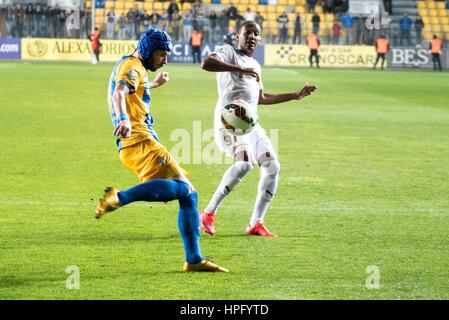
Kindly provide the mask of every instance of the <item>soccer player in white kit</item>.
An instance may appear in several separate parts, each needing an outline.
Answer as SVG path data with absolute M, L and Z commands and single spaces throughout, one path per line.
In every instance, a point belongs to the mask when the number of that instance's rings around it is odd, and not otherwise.
M 217 210 L 226 196 L 237 187 L 245 175 L 250 172 L 256 163 L 260 168 L 260 177 L 257 196 L 252 216 L 246 230 L 246 235 L 277 236 L 266 228 L 263 221 L 268 207 L 276 192 L 280 165 L 271 142 L 259 124 L 249 133 L 241 136 L 234 135 L 225 130 L 221 122 L 221 112 L 225 106 L 237 99 L 242 99 L 253 105 L 264 104 L 275 104 L 293 100 L 299 100 L 309 95 L 316 90 L 316 86 L 308 84 L 294 92 L 279 94 L 264 93 L 261 77 L 261 66 L 252 56 L 260 40 L 260 26 L 253 21 L 247 21 L 241 24 L 237 37 L 239 50 L 237 50 L 226 44 L 209 55 L 202 63 L 202 68 L 207 71 L 217 72 L 218 94 L 219 94 L 214 117 L 215 140 L 220 150 L 234 159 L 234 163 L 225 173 L 220 183 L 208 205 L 200 216 L 202 230 L 209 234 L 215 234 L 214 222 Z

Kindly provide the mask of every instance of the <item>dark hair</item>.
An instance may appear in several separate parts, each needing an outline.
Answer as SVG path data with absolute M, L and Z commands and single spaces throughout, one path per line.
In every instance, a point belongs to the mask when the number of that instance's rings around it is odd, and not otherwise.
M 238 30 L 238 33 L 240 33 L 243 28 L 249 25 L 253 25 L 258 26 L 258 24 L 254 21 L 248 20 L 250 21 L 245 21 L 242 23 L 241 24 Z

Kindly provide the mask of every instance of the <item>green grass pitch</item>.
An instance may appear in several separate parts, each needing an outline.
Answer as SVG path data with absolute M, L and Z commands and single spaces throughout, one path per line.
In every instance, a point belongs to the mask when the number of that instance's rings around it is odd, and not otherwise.
M 278 192 L 267 215 L 266 224 L 280 236 L 276 239 L 248 237 L 243 234 L 250 217 L 256 193 L 258 170 L 254 170 L 225 202 L 217 217 L 217 236 L 201 235 L 202 252 L 230 269 L 230 274 L 188 274 L 181 272 L 184 258 L 181 240 L 177 230 L 177 203 L 161 204 L 136 203 L 119 210 L 99 221 L 94 219 L 93 209 L 105 186 L 128 188 L 138 181 L 119 161 L 106 106 L 106 88 L 112 64 L 91 65 L 78 63 L 4 63 L 0 65 L 0 142 L 0 299 L 449 299 L 449 293 L 449 77 L 448 73 L 264 68 L 264 88 L 268 92 L 292 91 L 307 81 L 319 85 L 318 93 L 301 101 L 259 108 L 262 125 L 268 129 L 278 129 L 279 153 L 282 167 Z M 169 135 L 180 127 L 192 132 L 194 121 L 200 121 L 203 129 L 211 128 L 217 93 L 215 75 L 193 66 L 167 65 L 171 80 L 167 85 L 152 91 L 152 111 L 161 140 L 170 150 L 176 142 Z M 206 205 L 227 166 L 223 164 L 191 164 L 182 165 L 191 172 L 191 179 L 199 192 L 200 210 Z M 66 266 L 80 267 L 80 290 L 66 289 Z M 376 266 L 380 273 L 379 289 L 366 288 L 367 266 Z

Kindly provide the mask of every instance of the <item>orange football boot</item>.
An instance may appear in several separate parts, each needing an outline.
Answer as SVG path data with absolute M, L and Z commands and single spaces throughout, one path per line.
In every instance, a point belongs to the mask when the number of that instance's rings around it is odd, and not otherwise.
M 205 232 L 211 235 L 214 235 L 216 231 L 215 230 L 214 228 L 215 216 L 213 212 L 211 213 L 202 212 L 200 215 L 200 219 L 201 227 L 203 230 Z
M 249 235 L 253 235 L 269 237 L 277 237 L 277 235 L 269 231 L 264 224 L 263 221 L 259 221 L 261 222 L 257 222 L 252 228 L 249 223 L 246 229 L 246 234 Z

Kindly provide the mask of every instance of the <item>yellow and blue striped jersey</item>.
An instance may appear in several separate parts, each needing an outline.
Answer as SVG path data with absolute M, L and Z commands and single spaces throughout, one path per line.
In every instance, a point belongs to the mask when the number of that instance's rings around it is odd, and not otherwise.
M 131 56 L 123 56 L 115 65 L 110 77 L 108 93 L 108 103 L 110 116 L 114 127 L 120 122 L 118 113 L 116 114 L 112 105 L 112 95 L 118 82 L 126 85 L 129 89 L 129 93 L 126 98 L 126 108 L 130 121 L 132 129 L 131 137 L 127 138 L 119 137 L 116 142 L 119 150 L 126 147 L 130 146 L 147 139 L 155 139 L 158 141 L 157 133 L 153 129 L 154 120 L 150 113 L 150 83 L 148 79 L 148 72 L 137 57 Z

